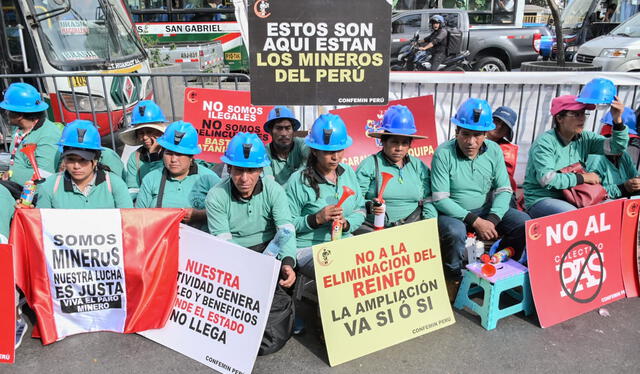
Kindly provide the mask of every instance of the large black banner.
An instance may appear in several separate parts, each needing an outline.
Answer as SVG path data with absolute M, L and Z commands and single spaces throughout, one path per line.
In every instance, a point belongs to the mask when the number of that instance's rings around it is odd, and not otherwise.
M 251 71 L 251 102 L 255 105 L 380 105 L 388 103 L 391 4 L 384 0 L 251 0 L 249 11 L 249 28 Z

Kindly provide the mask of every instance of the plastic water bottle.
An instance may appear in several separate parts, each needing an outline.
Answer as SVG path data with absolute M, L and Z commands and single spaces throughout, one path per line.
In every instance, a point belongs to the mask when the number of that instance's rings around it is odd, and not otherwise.
M 293 235 L 293 231 L 287 228 L 282 228 L 278 229 L 275 236 L 267 246 L 263 253 L 272 257 L 276 257 L 280 251 Z

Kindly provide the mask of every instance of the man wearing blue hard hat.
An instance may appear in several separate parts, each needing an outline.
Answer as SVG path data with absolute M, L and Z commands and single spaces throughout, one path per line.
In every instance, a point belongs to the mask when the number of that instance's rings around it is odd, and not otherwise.
M 197 131 L 192 124 L 182 121 L 178 121 L 170 124 L 162 136 L 157 139 L 157 143 L 163 148 L 163 168 L 150 171 L 143 179 L 141 187 L 136 199 L 136 208 L 184 208 L 188 212 L 183 219 L 183 222 L 197 228 L 201 228 L 206 225 L 206 214 L 204 209 L 193 206 L 190 197 L 195 184 L 202 178 L 209 176 L 218 178 L 214 172 L 196 163 L 193 157 L 201 152 L 198 142 L 198 136 Z
M 31 179 L 34 172 L 33 167 L 25 154 L 19 151 L 27 144 L 36 144 L 35 157 L 40 173 L 44 178 L 56 172 L 55 157 L 58 148 L 57 144 L 61 135 L 61 130 L 52 122 L 47 119 L 46 112 L 49 106 L 43 99 L 41 94 L 32 85 L 25 83 L 12 83 L 4 93 L 4 98 L 0 105 L 9 124 L 15 128 L 12 134 L 10 149 L 11 157 L 9 171 L 2 175 L 2 180 L 10 180 L 21 186 L 27 181 Z
M 75 120 L 67 125 L 58 144 L 62 147 L 62 163 L 64 170 L 47 179 L 38 189 L 37 208 L 80 209 L 95 209 L 134 208 L 130 197 L 125 183 L 119 176 L 112 173 L 99 162 L 102 149 L 100 142 L 100 134 L 92 122 L 85 120 Z
M 157 140 L 164 132 L 166 128 L 166 119 L 160 107 L 154 102 L 150 100 L 139 101 L 132 111 L 132 127 L 122 131 L 119 135 L 120 140 L 126 145 L 139 147 L 129 157 L 126 166 L 126 171 L 125 180 L 132 196 L 135 200 L 143 179 L 151 170 L 161 169 L 163 165 L 162 158 L 162 147 L 158 144 Z
M 273 256 L 281 261 L 281 275 L 275 293 L 267 328 L 258 354 L 273 353 L 281 348 L 290 336 L 293 317 L 293 300 L 282 288 L 291 288 L 296 280 L 294 268 L 296 264 L 295 232 L 284 189 L 270 177 L 261 177 L 262 172 L 270 163 L 265 147 L 256 134 L 240 132 L 233 137 L 221 159 L 227 166 L 229 175 L 209 191 L 206 198 L 206 211 L 208 220 L 209 232 L 218 237 L 258 252 Z M 274 320 L 278 315 L 287 317 Z
M 309 151 L 302 138 L 298 138 L 294 136 L 294 132 L 300 128 L 301 124 L 295 117 L 291 110 L 284 106 L 277 106 L 270 111 L 267 122 L 264 125 L 264 130 L 271 135 L 272 141 L 268 145 L 266 149 L 271 160 L 271 164 L 264 168 L 265 175 L 273 175 L 275 179 L 280 185 L 284 185 L 295 171 L 303 167 L 308 157 Z
M 622 122 L 626 125 L 629 130 L 629 146 L 625 152 L 615 155 L 608 155 L 590 154 L 587 159 L 586 166 L 586 170 L 597 173 L 600 177 L 602 185 L 605 189 L 609 199 L 614 199 L 636 195 L 640 192 L 640 180 L 636 164 L 628 151 L 633 148 L 639 149 L 631 145 L 639 141 L 636 129 L 636 117 L 635 113 L 631 108 L 625 107 L 622 116 Z M 601 119 L 602 124 L 601 135 L 610 138 L 612 134 L 613 118 L 610 112 Z
M 493 121 L 491 108 L 485 100 L 470 98 L 461 105 L 452 121 L 457 126 L 454 139 L 442 144 L 436 149 L 432 162 L 432 171 L 431 180 L 433 201 L 438 211 L 438 225 L 446 278 L 449 282 L 450 299 L 455 298 L 463 266 L 462 259 L 468 232 L 474 232 L 480 240 L 496 240 L 502 237 L 498 250 L 508 247 L 514 248 L 516 260 L 522 255 L 525 245 L 525 221 L 529 219 L 529 215 L 509 207 L 513 192 L 508 177 L 502 151 L 496 143 L 486 139 L 487 132 L 495 128 Z

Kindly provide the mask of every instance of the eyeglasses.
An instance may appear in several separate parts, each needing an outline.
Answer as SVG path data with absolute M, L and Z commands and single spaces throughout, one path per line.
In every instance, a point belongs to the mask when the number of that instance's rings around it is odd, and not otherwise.
M 590 113 L 586 113 L 585 111 L 580 112 L 572 111 L 567 111 L 565 114 L 565 116 L 572 117 L 585 117 L 590 115 Z

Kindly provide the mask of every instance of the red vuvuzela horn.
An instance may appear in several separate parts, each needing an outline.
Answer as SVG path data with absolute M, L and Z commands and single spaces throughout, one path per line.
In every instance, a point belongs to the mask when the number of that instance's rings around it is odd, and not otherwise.
M 23 146 L 20 151 L 26 155 L 34 169 L 34 173 L 31 179 L 35 182 L 39 182 L 43 181 L 43 179 L 39 172 L 39 171 L 35 155 L 35 151 L 37 147 L 37 145 L 33 143 L 30 143 Z
M 355 194 L 355 193 L 352 189 L 347 186 L 343 186 L 343 193 L 340 199 L 336 205 L 338 207 L 339 207 L 343 204 L 346 199 Z
M 378 196 L 377 198 L 380 203 L 384 203 L 383 196 L 383 195 L 388 183 L 393 177 L 393 175 L 389 173 L 385 172 L 381 172 L 382 180 Z

